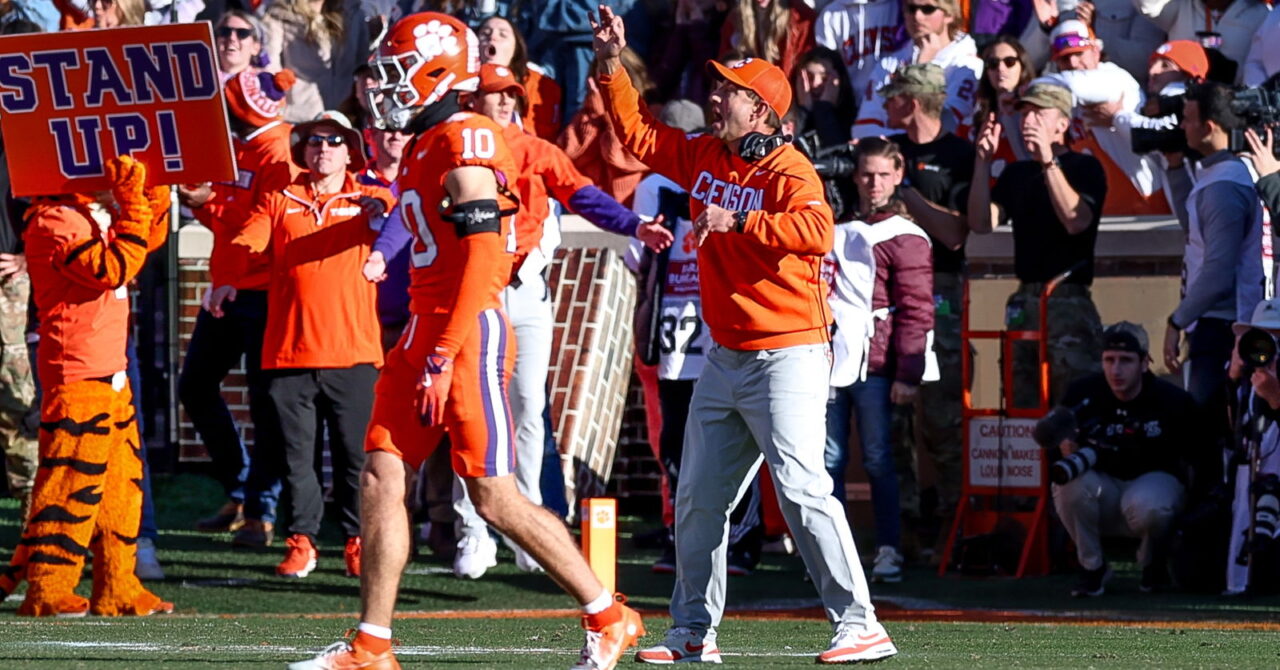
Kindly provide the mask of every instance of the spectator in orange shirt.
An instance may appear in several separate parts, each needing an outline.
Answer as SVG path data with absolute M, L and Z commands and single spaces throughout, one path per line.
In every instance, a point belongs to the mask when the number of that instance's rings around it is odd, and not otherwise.
M 579 110 L 568 123 L 557 142 L 573 161 L 575 167 L 591 181 L 619 202 L 629 205 L 637 185 L 649 171 L 648 167 L 626 149 L 609 120 L 596 80 L 598 62 L 593 62 L 586 85 L 588 91 Z M 622 52 L 621 61 L 634 86 L 644 97 L 652 91 L 652 85 L 643 62 L 634 51 L 627 49 Z
M 518 111 L 522 126 L 541 138 L 552 141 L 559 135 L 561 127 L 561 106 L 562 90 L 558 83 L 538 65 L 529 61 L 528 50 L 524 37 L 508 19 L 500 16 L 494 16 L 485 20 L 477 31 L 482 63 L 509 67 L 525 92 Z
M 285 93 L 294 81 L 292 72 L 284 69 L 274 75 L 243 68 L 224 88 L 238 171 L 238 180 L 198 189 L 178 187 L 182 201 L 213 235 L 213 249 L 209 259 L 210 291 L 205 295 L 188 348 L 177 388 L 180 400 L 211 458 L 214 476 L 223 487 L 228 501 L 212 516 L 198 521 L 195 529 L 207 532 L 236 532 L 232 543 L 239 546 L 266 546 L 271 543 L 283 464 L 278 462 L 282 438 L 260 359 L 266 323 L 270 261 L 231 243 L 240 232 L 255 205 L 287 185 L 296 172 L 290 163 L 290 125 L 282 121 Z M 221 392 L 221 383 L 244 356 L 250 412 L 253 421 L 255 450 L 248 454 Z M 213 287 L 234 286 L 237 299 L 212 301 Z
M 348 575 L 360 573 L 359 475 L 364 463 L 363 438 L 372 408 L 373 387 L 383 360 L 374 286 L 361 278 L 361 268 L 376 234 L 381 215 L 395 203 L 388 188 L 358 184 L 354 174 L 365 165 L 362 139 L 342 114 L 330 111 L 295 128 L 291 159 L 304 170 L 288 186 L 261 199 L 233 243 L 270 256 L 271 268 L 261 366 L 268 372 L 269 394 L 279 417 L 285 452 L 285 485 L 292 503 L 286 556 L 276 571 L 283 577 L 304 578 L 316 567 L 318 555 L 315 543 L 323 511 L 321 487 L 314 466 L 317 418 L 323 418 L 329 430 L 334 477 L 334 496 L 341 509 L 343 529 L 347 536 L 345 556 Z M 237 295 L 234 286 L 220 286 L 210 300 L 216 305 Z

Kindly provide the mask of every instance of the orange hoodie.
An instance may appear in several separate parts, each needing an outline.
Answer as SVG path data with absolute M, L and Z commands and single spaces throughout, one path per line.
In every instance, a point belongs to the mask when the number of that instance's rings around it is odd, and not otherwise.
M 599 76 L 599 84 L 614 130 L 625 146 L 640 160 L 690 192 L 691 216 L 695 221 L 708 204 L 749 212 L 743 232 L 711 233 L 704 242 L 698 256 L 703 316 L 716 343 L 737 350 L 763 350 L 829 341 L 831 315 L 825 299 L 827 289 L 821 275 L 822 260 L 834 244 L 833 214 L 824 197 L 822 185 L 810 162 L 791 145 L 785 145 L 757 163 L 749 163 L 732 153 L 725 142 L 709 135 L 689 138 L 685 133 L 654 121 L 624 71 Z
M 305 171 L 284 189 L 263 197 L 231 244 L 243 246 L 256 253 L 270 251 L 271 277 L 268 293 L 268 315 L 261 362 L 264 369 L 301 368 L 346 368 L 361 364 L 382 365 L 381 335 L 376 309 L 376 286 L 364 280 L 360 271 L 377 234 L 358 204 L 365 195 L 381 200 L 388 212 L 395 202 L 388 188 L 358 184 L 349 173 L 339 194 L 314 195 L 311 191 Z
M 544 223 L 550 214 L 549 196 L 567 204 L 575 192 L 593 184 L 577 170 L 567 155 L 557 146 L 512 124 L 503 129 L 503 134 L 516 164 L 517 175 L 515 191 L 520 201 L 520 209 L 516 216 L 516 233 L 517 247 L 514 267 L 518 269 L 525 256 L 542 241 Z
M 290 160 L 290 134 L 293 127 L 281 120 L 258 129 L 243 141 L 237 139 L 235 143 L 238 178 L 236 182 L 215 185 L 213 196 L 202 207 L 192 210 L 197 219 L 213 233 L 214 241 L 209 263 L 212 286 L 232 285 L 239 290 L 266 290 L 269 280 L 270 261 L 263 256 L 251 254 L 245 248 L 232 245 L 231 240 L 239 233 L 256 203 L 267 194 L 279 191 L 288 185 L 299 171 Z
M 553 142 L 561 131 L 561 107 L 562 89 L 554 79 L 531 67 L 523 84 L 526 94 L 526 114 L 524 120 L 527 128 L 539 137 Z

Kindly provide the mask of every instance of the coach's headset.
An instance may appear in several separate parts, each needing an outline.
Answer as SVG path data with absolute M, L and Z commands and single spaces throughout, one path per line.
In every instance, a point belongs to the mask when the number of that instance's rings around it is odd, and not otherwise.
M 741 138 L 738 149 L 739 156 L 745 161 L 752 163 L 757 163 L 779 148 L 792 142 L 793 137 L 778 130 L 770 135 L 758 132 L 751 132 Z

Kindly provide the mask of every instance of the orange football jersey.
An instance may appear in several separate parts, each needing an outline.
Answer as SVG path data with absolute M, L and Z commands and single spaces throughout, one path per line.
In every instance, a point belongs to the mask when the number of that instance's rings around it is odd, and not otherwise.
M 460 111 L 417 137 L 406 152 L 397 182 L 401 218 L 413 235 L 410 251 L 410 309 L 414 314 L 451 316 L 435 347 L 437 353 L 454 359 L 481 310 L 501 308 L 501 293 L 509 281 L 516 247 L 514 213 L 519 205 L 512 191 L 517 173 L 513 159 L 500 127 L 486 116 Z M 456 168 L 469 166 L 492 168 L 499 186 L 498 206 L 504 213 L 498 235 L 483 233 L 460 237 L 454 222 L 442 218 L 453 210 L 445 185 L 447 175 Z

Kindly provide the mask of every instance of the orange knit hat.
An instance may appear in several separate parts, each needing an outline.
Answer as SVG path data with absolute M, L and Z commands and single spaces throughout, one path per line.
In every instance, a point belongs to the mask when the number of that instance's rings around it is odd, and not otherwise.
M 283 69 L 273 75 L 269 72 L 245 70 L 230 78 L 225 85 L 225 94 L 228 110 L 236 117 L 254 127 L 260 127 L 280 118 L 285 104 L 285 95 L 297 79 L 290 69 Z

